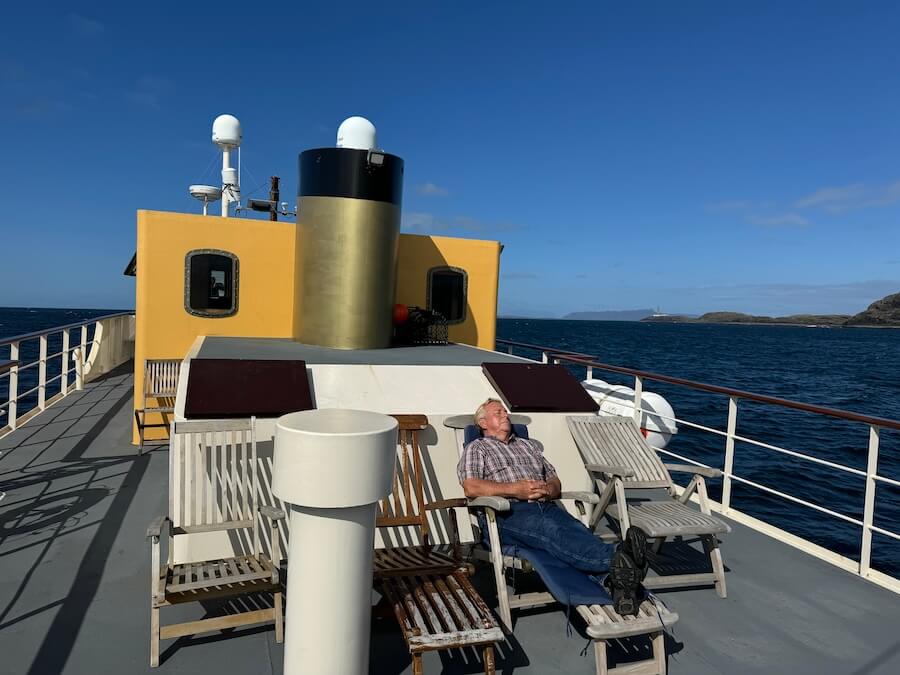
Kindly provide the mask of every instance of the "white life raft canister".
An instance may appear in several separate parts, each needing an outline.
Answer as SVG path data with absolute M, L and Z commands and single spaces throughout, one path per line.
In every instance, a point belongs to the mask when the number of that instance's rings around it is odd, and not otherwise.
M 677 425 L 674 420 L 675 416 L 672 406 L 660 395 L 653 392 L 643 392 L 641 398 L 641 414 L 640 429 L 650 445 L 657 448 L 665 448 L 672 436 L 678 433 Z M 634 389 L 623 385 L 613 385 L 605 381 L 591 378 L 580 383 L 600 406 L 599 414 L 634 417 Z

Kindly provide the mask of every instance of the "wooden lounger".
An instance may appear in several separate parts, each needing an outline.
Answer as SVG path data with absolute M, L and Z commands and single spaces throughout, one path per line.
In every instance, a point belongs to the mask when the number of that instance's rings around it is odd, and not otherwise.
M 425 503 L 424 478 L 418 432 L 429 427 L 426 415 L 394 415 L 399 423 L 399 441 L 398 456 L 392 493 L 381 502 L 375 526 L 381 528 L 415 527 L 421 544 L 381 549 L 375 551 L 374 570 L 376 584 L 390 603 L 411 655 L 414 675 L 422 675 L 422 653 L 429 651 L 469 647 L 482 648 L 485 674 L 495 673 L 494 644 L 504 639 L 503 630 L 468 578 L 472 567 L 462 556 L 454 514 L 450 514 L 454 541 L 446 545 L 431 544 L 428 519 L 428 511 L 466 506 L 466 499 L 454 499 Z

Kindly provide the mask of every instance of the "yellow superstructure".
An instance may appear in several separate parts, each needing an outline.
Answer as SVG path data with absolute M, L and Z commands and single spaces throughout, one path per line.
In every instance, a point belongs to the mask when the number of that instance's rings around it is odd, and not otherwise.
M 137 262 L 135 362 L 135 406 L 143 389 L 143 366 L 146 359 L 183 359 L 198 335 L 294 338 L 303 316 L 294 317 L 297 264 L 297 225 L 293 222 L 207 216 L 140 210 L 137 215 Z M 494 349 L 500 249 L 499 242 L 400 234 L 395 302 L 426 307 L 429 269 L 449 267 L 465 270 L 468 290 L 465 320 L 449 326 L 449 340 L 489 349 Z M 234 315 L 222 317 L 199 317 L 185 310 L 186 258 L 191 251 L 213 250 L 228 252 L 239 259 L 238 308 Z M 165 437 L 164 429 L 146 429 L 146 439 Z M 147 422 L 160 421 L 149 416 Z

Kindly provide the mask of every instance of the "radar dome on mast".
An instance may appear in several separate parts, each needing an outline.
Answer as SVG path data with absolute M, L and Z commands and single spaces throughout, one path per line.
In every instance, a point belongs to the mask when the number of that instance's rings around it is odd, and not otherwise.
M 240 198 L 240 179 L 239 172 L 231 164 L 231 152 L 235 149 L 239 150 L 242 140 L 242 129 L 239 121 L 234 115 L 224 114 L 215 118 L 212 128 L 212 141 L 222 150 L 223 158 L 222 168 L 221 211 L 222 217 L 228 217 L 230 203 L 238 202 Z M 240 165 L 240 155 L 237 163 Z
M 240 146 L 242 139 L 242 132 L 241 125 L 238 119 L 232 115 L 228 114 L 219 115 L 213 122 L 212 131 L 212 141 L 218 146 L 223 149 L 232 149 Z
M 359 116 L 352 116 L 343 121 L 338 129 L 336 146 L 340 148 L 367 150 L 373 150 L 376 146 L 376 129 L 373 123 L 367 119 Z

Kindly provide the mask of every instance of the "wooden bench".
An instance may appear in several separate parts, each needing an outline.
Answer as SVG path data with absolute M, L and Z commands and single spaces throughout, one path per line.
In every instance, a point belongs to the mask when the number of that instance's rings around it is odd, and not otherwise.
M 469 580 L 472 567 L 463 557 L 454 513 L 449 514 L 453 537 L 451 544 L 437 545 L 431 543 L 428 512 L 467 506 L 465 498 L 426 502 L 424 494 L 424 471 L 418 433 L 429 426 L 426 415 L 394 415 L 399 424 L 399 447 L 392 494 L 380 502 L 376 528 L 415 527 L 421 543 L 417 545 L 378 549 L 374 558 L 375 583 L 390 603 L 411 655 L 414 675 L 423 675 L 422 654 L 428 651 L 469 647 L 481 647 L 485 674 L 495 673 L 494 644 L 504 639 L 502 628 Z
M 283 641 L 282 587 L 279 576 L 280 557 L 278 523 L 286 517 L 280 509 L 258 504 L 257 451 L 254 431 L 255 420 L 192 421 L 175 423 L 170 444 L 169 516 L 160 516 L 146 530 L 151 546 L 151 668 L 159 664 L 159 640 L 259 623 L 274 622 L 276 642 Z M 160 626 L 160 608 L 172 605 L 261 592 L 272 593 L 272 607 L 256 608 L 224 616 Z M 174 537 L 209 532 L 242 533 L 250 550 L 245 554 L 216 559 L 174 563 Z M 271 520 L 271 558 L 264 552 L 260 544 L 259 521 L 261 516 Z M 167 524 L 168 561 L 160 565 L 160 539 Z
M 666 675 L 665 629 L 675 624 L 679 617 L 660 603 L 646 599 L 641 605 L 637 616 L 623 615 L 616 613 L 611 605 L 582 605 L 575 607 L 587 624 L 587 632 L 594 642 L 596 669 L 597 675 L 606 675 L 610 673 L 627 673 L 631 675 Z M 650 638 L 652 647 L 652 658 L 641 661 L 629 663 L 609 670 L 607 659 L 607 647 L 609 641 L 646 634 Z
M 486 604 L 471 584 L 467 572 L 457 570 L 447 573 L 395 576 L 382 579 L 381 587 L 391 604 L 412 657 L 414 675 L 422 675 L 422 654 L 427 651 L 466 647 L 482 647 L 484 671 L 489 675 L 495 674 L 494 644 L 504 639 L 503 632 Z
M 168 428 L 170 424 L 169 416 L 173 414 L 181 364 L 181 360 L 153 360 L 149 359 L 145 361 L 144 376 L 140 405 L 135 408 L 134 414 L 139 436 L 139 453 L 142 453 L 144 441 L 144 429 L 149 428 Z M 146 423 L 148 413 L 160 415 L 161 422 Z M 150 398 L 155 401 L 154 405 L 147 405 Z

